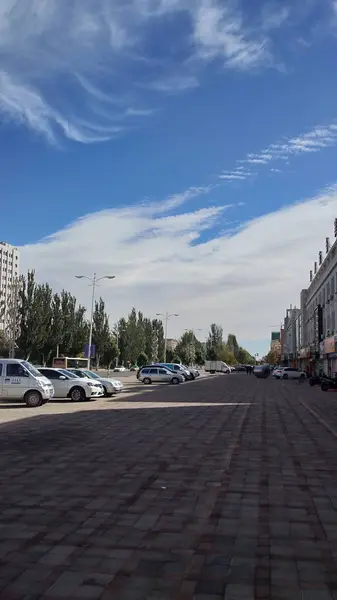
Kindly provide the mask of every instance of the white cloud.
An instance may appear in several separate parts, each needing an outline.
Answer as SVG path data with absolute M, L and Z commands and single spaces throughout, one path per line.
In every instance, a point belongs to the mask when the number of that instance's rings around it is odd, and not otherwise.
M 235 0 L 162 0 L 46 0 L 0 0 L 0 61 L 2 72 L 0 79 L 0 111 L 14 122 L 28 127 L 53 142 L 61 135 L 76 142 L 89 143 L 109 139 L 121 131 L 120 119 L 135 121 L 134 116 L 148 118 L 154 111 L 144 106 L 144 88 L 171 94 L 191 90 L 199 85 L 201 69 L 212 60 L 221 59 L 225 67 L 242 70 L 270 63 L 269 39 L 267 34 L 250 30 Z M 172 59 L 172 36 L 162 37 L 161 58 L 153 57 L 147 50 L 154 30 L 166 21 L 181 18 L 174 43 L 180 49 L 182 58 L 178 63 Z
M 229 217 L 227 225 L 224 217 L 232 211 L 216 206 L 172 216 L 166 214 L 169 201 L 160 208 L 160 203 L 148 206 L 145 214 L 143 205 L 104 211 L 86 216 L 41 242 L 21 248 L 23 270 L 34 267 L 39 281 L 48 280 L 56 290 L 64 286 L 74 293 L 82 303 L 89 305 L 90 288 L 84 283 L 74 279 L 74 274 L 114 274 L 117 278 L 112 282 L 102 282 L 97 292 L 104 297 L 111 323 L 123 315 L 134 305 L 149 316 L 168 310 L 180 313 L 180 317 L 170 323 L 169 335 L 178 336 L 186 327 L 202 327 L 204 336 L 211 321 L 222 323 L 225 331 L 235 331 L 240 340 L 260 340 L 268 337 L 267 324 L 277 323 L 282 319 L 285 309 L 290 303 L 298 305 L 300 290 L 308 284 L 309 272 L 318 248 L 332 229 L 334 218 L 337 212 L 337 188 L 333 187 L 316 197 L 243 224 L 231 235 L 225 232 L 233 220 Z M 200 232 L 210 229 L 209 236 L 215 221 L 222 224 L 223 234 L 206 242 L 200 243 Z M 244 208 L 240 218 L 246 218 Z
M 224 5 L 212 0 L 201 0 L 198 4 L 196 14 L 194 36 L 196 42 L 200 49 L 201 55 L 207 59 L 217 57 L 222 57 L 229 66 L 246 69 L 260 64 L 268 58 L 269 59 L 268 47 L 268 42 L 266 38 L 256 39 L 244 29 L 241 15 L 234 11 L 229 1 Z
M 244 169 L 245 165 L 261 167 L 274 162 L 281 161 L 288 161 L 292 158 L 304 154 L 318 152 L 326 148 L 334 146 L 337 142 L 337 125 L 334 123 L 324 126 L 317 126 L 308 132 L 284 139 L 280 142 L 271 144 L 259 153 L 248 153 L 246 158 L 237 161 L 237 165 L 233 173 L 237 173 L 239 169 Z M 269 172 L 278 172 L 281 170 L 271 168 Z M 219 179 L 230 179 L 230 177 L 225 177 L 219 174 Z

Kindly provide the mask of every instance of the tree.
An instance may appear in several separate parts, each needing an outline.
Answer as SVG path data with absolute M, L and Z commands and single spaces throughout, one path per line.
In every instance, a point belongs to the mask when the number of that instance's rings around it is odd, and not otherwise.
M 164 362 L 164 350 L 165 346 L 164 331 L 163 324 L 161 320 L 155 319 L 152 322 L 152 328 L 155 333 L 153 336 L 153 347 L 156 351 L 156 356 L 153 356 L 152 359 L 153 361 Z
M 229 365 L 235 365 L 237 361 L 233 353 L 230 352 L 227 346 L 228 345 L 224 345 L 218 356 L 218 359 L 224 362 Z
M 237 341 L 236 336 L 233 334 L 229 334 L 227 340 L 226 346 L 229 352 L 238 360 L 239 349 L 239 345 Z
M 9 340 L 3 331 L 0 330 L 0 357 L 8 357 L 10 349 L 10 345 Z
M 142 367 L 147 364 L 148 364 L 148 359 L 147 355 L 143 352 L 141 352 L 138 357 L 137 362 L 138 367 Z
M 221 326 L 214 323 L 211 323 L 210 330 L 206 344 L 206 356 L 208 360 L 218 360 L 218 357 L 223 347 L 223 330 Z
M 110 335 L 110 338 L 109 343 L 106 347 L 101 358 L 102 364 L 108 369 L 110 369 L 112 364 L 116 359 L 118 355 L 118 350 L 116 337 L 114 335 Z
M 93 343 L 96 347 L 96 365 L 98 369 L 99 367 L 100 361 L 104 354 L 108 349 L 111 344 L 111 336 L 109 326 L 109 322 L 108 317 L 105 311 L 105 303 L 101 297 L 98 302 L 95 302 L 95 308 L 93 316 Z
M 273 349 L 274 350 L 270 350 L 263 360 L 267 363 L 271 365 L 279 365 L 281 361 L 281 351 L 280 351 Z
M 239 350 L 237 359 L 240 364 L 246 364 L 251 365 L 255 364 L 255 360 L 254 357 L 251 356 L 248 351 L 241 347 L 239 347 Z

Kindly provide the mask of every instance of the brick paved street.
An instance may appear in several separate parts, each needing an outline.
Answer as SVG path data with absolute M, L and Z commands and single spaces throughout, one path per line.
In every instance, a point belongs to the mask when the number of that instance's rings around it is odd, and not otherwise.
M 0 458 L 0 600 L 99 600 L 337 600 L 337 395 L 287 381 L 260 380 L 238 374 L 229 376 L 216 376 L 175 387 L 166 386 L 131 394 L 125 400 L 78 404 L 51 404 L 35 411 L 24 408 L 0 408 L 1 453 Z

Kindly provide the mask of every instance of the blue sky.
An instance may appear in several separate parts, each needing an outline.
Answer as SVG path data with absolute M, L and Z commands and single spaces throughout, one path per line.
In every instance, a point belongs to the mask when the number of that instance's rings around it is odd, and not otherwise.
M 287 305 L 298 303 L 300 288 L 307 286 L 309 270 L 337 215 L 336 182 L 336 152 L 337 132 L 335 59 L 337 47 L 337 3 L 332 0 L 271 1 L 191 0 L 64 0 L 2 0 L 0 11 L 0 136 L 2 167 L 0 173 L 2 197 L 1 238 L 22 247 L 22 269 L 35 268 L 38 278 L 50 281 L 56 290 L 64 285 L 86 303 L 89 291 L 73 276 L 78 272 L 104 274 L 107 270 L 117 274 L 113 287 L 101 284 L 112 323 L 134 304 L 148 314 L 168 310 L 181 314 L 171 325 L 171 335 L 179 335 L 185 327 L 202 327 L 203 338 L 211 321 L 220 321 L 226 332 L 233 331 L 252 352 L 264 353 L 271 328 L 280 322 Z

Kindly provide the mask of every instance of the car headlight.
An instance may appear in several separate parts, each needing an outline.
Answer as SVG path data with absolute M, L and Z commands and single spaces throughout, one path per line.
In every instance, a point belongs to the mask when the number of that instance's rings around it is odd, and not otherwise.
M 88 386 L 93 388 L 96 387 L 96 384 L 92 383 L 87 383 Z

